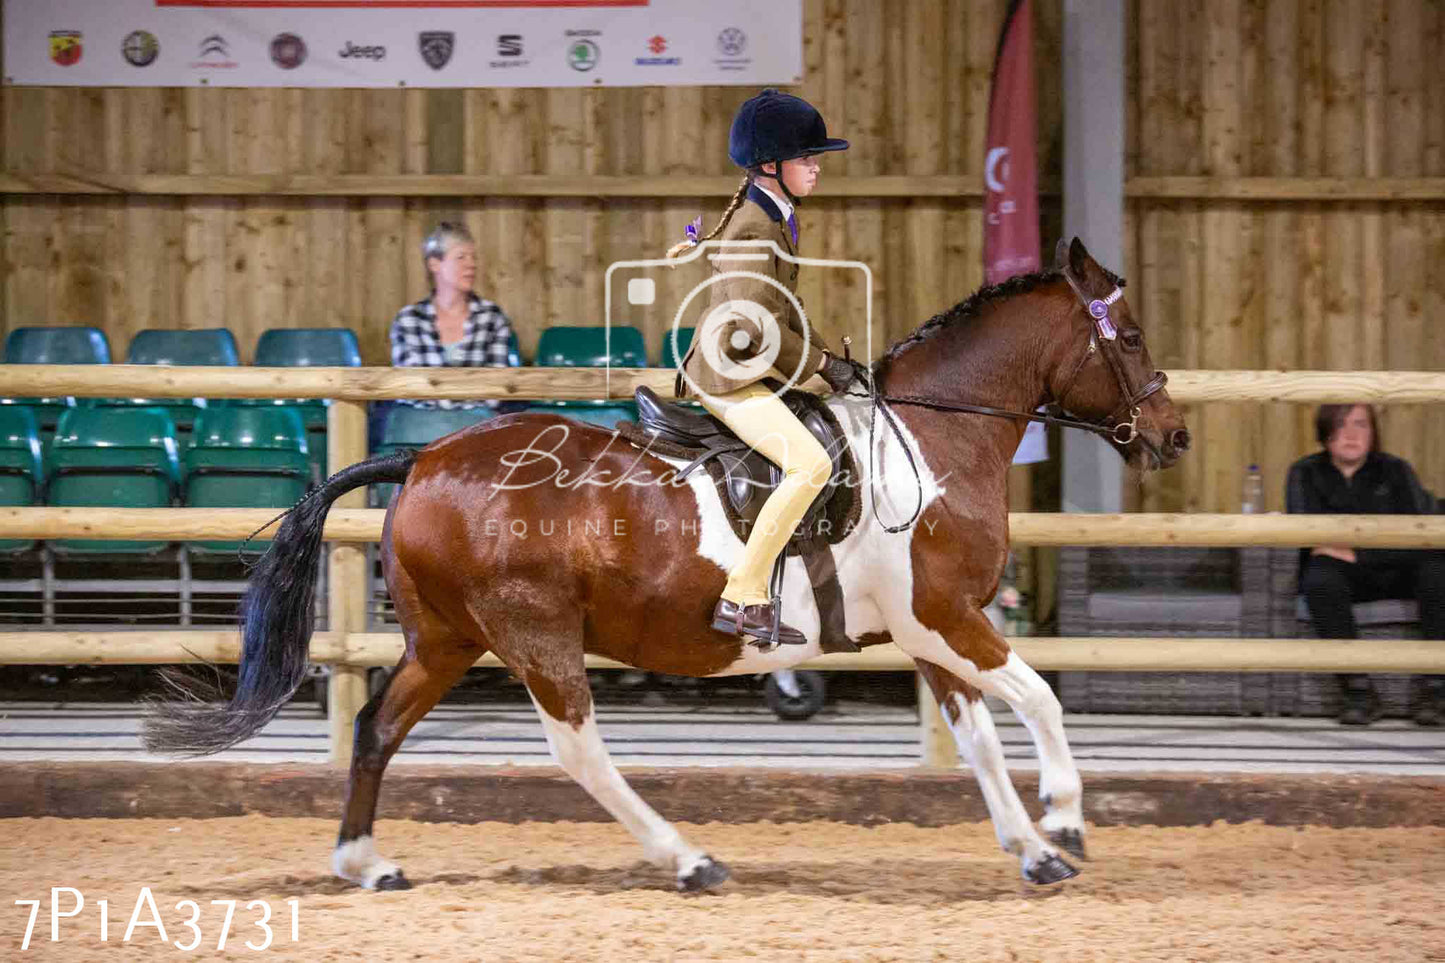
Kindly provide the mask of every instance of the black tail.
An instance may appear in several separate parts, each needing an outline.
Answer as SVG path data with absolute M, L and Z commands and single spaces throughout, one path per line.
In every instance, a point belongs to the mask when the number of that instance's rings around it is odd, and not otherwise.
M 382 482 L 404 483 L 417 453 L 405 450 L 358 463 L 338 472 L 287 512 L 273 543 L 254 568 L 241 608 L 242 646 L 236 690 L 227 703 L 218 685 L 173 672 L 164 675 L 179 700 L 155 702 L 142 734 L 146 748 L 152 752 L 191 756 L 217 753 L 250 737 L 274 717 L 304 681 L 313 626 L 315 592 L 324 523 L 332 503 L 340 496 L 363 485 Z

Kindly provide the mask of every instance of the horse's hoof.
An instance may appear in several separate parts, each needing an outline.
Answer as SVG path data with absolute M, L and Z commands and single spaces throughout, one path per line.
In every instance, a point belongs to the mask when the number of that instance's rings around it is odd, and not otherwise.
M 705 855 L 689 874 L 678 878 L 677 883 L 678 889 L 683 892 L 701 892 L 719 885 L 730 877 L 730 871 L 725 864 Z
M 412 889 L 412 883 L 406 879 L 402 871 L 399 869 L 394 872 L 385 875 L 378 878 L 375 884 L 375 889 L 379 891 L 400 891 Z
M 1085 845 L 1083 832 L 1078 829 L 1071 829 L 1067 828 L 1048 833 L 1049 842 L 1082 861 L 1086 861 L 1089 859 Z
M 1053 884 L 1078 876 L 1078 870 L 1058 855 L 1047 857 L 1030 867 L 1026 867 L 1024 871 L 1024 878 L 1029 882 L 1041 885 Z

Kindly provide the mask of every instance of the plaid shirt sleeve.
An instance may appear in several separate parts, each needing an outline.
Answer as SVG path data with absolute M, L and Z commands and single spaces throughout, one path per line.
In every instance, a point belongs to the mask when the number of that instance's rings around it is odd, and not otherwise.
M 392 360 L 393 366 L 442 366 L 445 362 L 445 355 L 434 333 L 436 328 L 426 313 L 427 302 L 423 301 L 403 307 L 395 317 L 391 329 Z
M 507 366 L 512 328 L 509 320 L 500 307 L 489 300 L 474 298 L 471 304 L 472 332 L 465 353 L 467 366 Z

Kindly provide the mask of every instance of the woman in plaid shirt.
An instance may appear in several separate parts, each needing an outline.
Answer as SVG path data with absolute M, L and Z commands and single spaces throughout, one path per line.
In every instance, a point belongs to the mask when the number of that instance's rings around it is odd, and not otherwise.
M 507 366 L 512 329 L 508 318 L 498 305 L 477 295 L 473 289 L 476 276 L 475 241 L 465 225 L 441 221 L 423 242 L 423 255 L 433 291 L 429 297 L 400 309 L 391 326 L 392 363 L 397 366 Z M 490 402 L 409 402 L 422 407 L 473 407 Z

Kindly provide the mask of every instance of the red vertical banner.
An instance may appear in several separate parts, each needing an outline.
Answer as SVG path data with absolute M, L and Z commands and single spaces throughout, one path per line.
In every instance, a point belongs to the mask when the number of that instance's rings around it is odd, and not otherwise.
M 1031 0 L 1013 0 L 1005 17 L 992 77 L 984 169 L 984 267 L 986 284 L 996 284 L 1012 276 L 1040 269 L 1040 245 L 1037 185 L 1035 83 L 1033 74 Z

